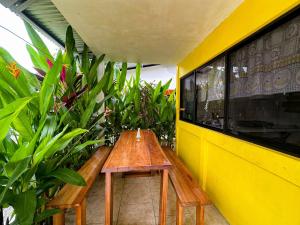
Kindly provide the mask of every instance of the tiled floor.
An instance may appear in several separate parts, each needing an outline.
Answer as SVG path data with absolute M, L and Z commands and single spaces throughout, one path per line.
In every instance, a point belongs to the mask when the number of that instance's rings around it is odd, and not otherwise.
M 114 225 L 156 225 L 158 222 L 160 185 L 160 176 L 146 177 L 131 177 L 123 178 L 120 176 L 114 178 L 114 200 L 113 198 L 114 206 Z M 102 176 L 98 178 L 89 194 L 87 204 L 87 225 L 104 225 L 104 177 Z M 205 225 L 229 225 L 214 206 L 207 206 L 205 209 Z M 170 183 L 169 187 L 167 209 L 167 225 L 176 225 L 176 195 Z M 195 208 L 187 208 L 185 211 L 185 225 L 191 225 L 195 224 Z M 66 216 L 66 225 L 74 225 L 74 212 L 70 211 Z

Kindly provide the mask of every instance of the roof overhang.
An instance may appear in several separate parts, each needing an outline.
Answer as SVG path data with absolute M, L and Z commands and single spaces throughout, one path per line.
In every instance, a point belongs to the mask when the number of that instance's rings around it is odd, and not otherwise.
M 77 0 L 52 0 L 58 9 L 75 29 L 95 54 L 105 53 L 111 60 L 122 61 L 167 64 L 174 64 L 178 62 L 188 54 L 234 10 L 243 0 L 161 0 L 157 1 L 153 0 L 91 0 L 87 1 Z

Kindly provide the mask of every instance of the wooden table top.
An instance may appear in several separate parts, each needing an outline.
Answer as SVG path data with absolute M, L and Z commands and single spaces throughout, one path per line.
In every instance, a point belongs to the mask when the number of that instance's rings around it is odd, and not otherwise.
M 139 141 L 136 138 L 137 131 L 128 131 L 122 132 L 119 139 L 111 152 L 104 165 L 102 169 L 102 173 L 111 172 L 122 172 L 139 171 L 160 170 L 169 168 L 171 164 L 162 149 L 158 141 L 156 136 L 153 131 L 149 130 L 141 130 L 141 137 Z

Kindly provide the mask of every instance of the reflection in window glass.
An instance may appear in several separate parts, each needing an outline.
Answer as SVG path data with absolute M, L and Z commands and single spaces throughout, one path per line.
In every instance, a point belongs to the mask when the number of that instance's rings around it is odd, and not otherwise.
M 209 65 L 203 68 L 196 70 L 197 106 L 197 122 L 199 123 L 217 128 L 223 128 L 224 122 L 224 103 L 225 81 L 225 61 L 224 56 Z
M 242 135 L 252 138 L 267 140 L 274 144 L 290 144 L 300 146 L 300 16 L 295 18 L 247 45 L 234 52 L 230 56 L 230 89 L 229 112 L 229 128 L 233 133 Z
M 194 76 L 194 72 L 193 74 L 189 76 L 186 78 L 182 79 L 182 91 L 181 95 L 182 99 L 181 106 L 181 119 L 189 120 L 193 121 L 194 120 L 195 96 L 195 89 Z

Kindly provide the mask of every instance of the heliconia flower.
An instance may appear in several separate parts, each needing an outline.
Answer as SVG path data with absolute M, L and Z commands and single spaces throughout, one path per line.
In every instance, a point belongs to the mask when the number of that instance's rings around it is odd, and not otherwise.
M 8 68 L 10 74 L 12 75 L 17 79 L 19 76 L 21 71 L 17 66 L 16 62 L 12 62 L 14 63 L 8 64 L 10 65 L 6 67 Z
M 60 74 L 60 80 L 63 82 L 65 82 L 66 78 L 66 70 L 67 66 L 65 65 L 63 65 L 62 70 Z M 53 67 L 53 64 L 51 60 L 47 58 L 47 63 L 50 69 Z
M 60 74 L 60 80 L 63 82 L 65 82 L 66 78 L 66 67 L 67 66 L 63 65 L 62 70 Z
M 170 95 L 175 91 L 171 89 L 167 89 L 164 94 L 168 96 Z
M 50 69 L 53 67 L 53 64 L 51 60 L 47 58 L 47 63 Z

